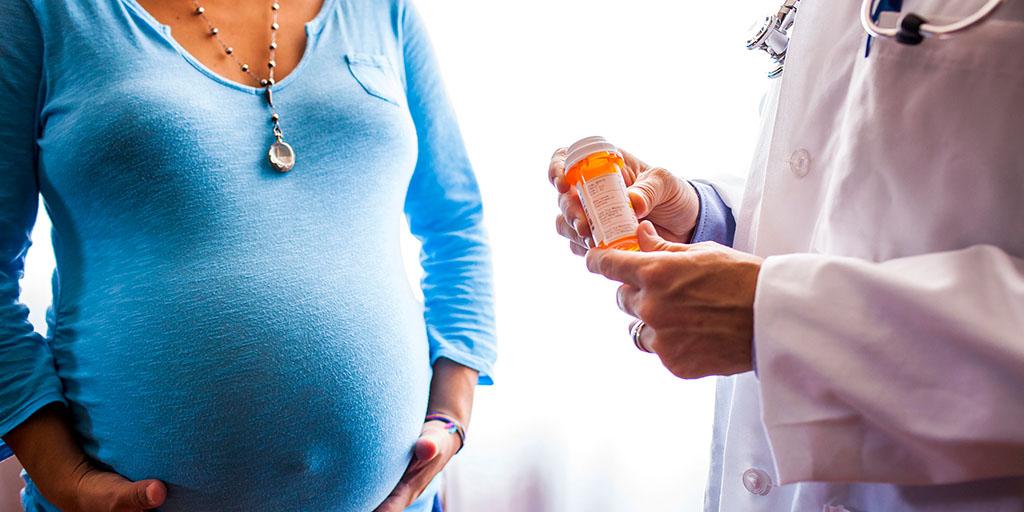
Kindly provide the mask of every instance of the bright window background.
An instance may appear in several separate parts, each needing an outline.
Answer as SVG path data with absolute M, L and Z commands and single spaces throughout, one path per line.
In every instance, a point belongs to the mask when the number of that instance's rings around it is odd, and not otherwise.
M 671 377 L 656 357 L 638 353 L 627 336 L 628 318 L 615 308 L 614 285 L 590 274 L 554 232 L 555 193 L 545 176 L 552 151 L 587 135 L 601 134 L 649 162 L 689 177 L 747 173 L 756 136 L 759 101 L 767 85 L 768 57 L 747 51 L 743 45 L 750 25 L 779 6 L 777 1 L 755 0 L 703 3 L 657 0 L 524 0 L 513 2 L 420 1 L 485 197 L 485 211 L 494 249 L 500 348 L 495 387 L 480 389 L 469 444 L 449 476 L 450 505 L 455 512 L 699 511 L 709 462 L 714 380 L 687 382 Z
M 584 136 L 601 134 L 653 164 L 663 166 L 687 178 L 746 173 L 756 133 L 758 103 L 766 85 L 767 58 L 743 49 L 748 27 L 778 5 L 774 0 L 738 0 L 705 4 L 659 0 L 521 0 L 517 2 L 482 2 L 478 0 L 419 0 L 484 194 L 486 218 L 494 250 L 500 350 L 495 387 L 480 388 L 468 446 L 448 473 L 449 508 L 455 512 L 699 511 L 709 459 L 714 381 L 681 381 L 669 375 L 656 357 L 638 353 L 627 337 L 628 318 L 615 307 L 615 285 L 589 273 L 554 232 L 555 193 L 545 178 L 551 152 Z M 43 333 L 54 263 L 46 214 L 41 209 L 21 286 L 35 327 Z M 416 280 L 415 246 L 408 237 L 410 278 Z M 11 492 L 0 481 L 0 509 L 7 511 Z

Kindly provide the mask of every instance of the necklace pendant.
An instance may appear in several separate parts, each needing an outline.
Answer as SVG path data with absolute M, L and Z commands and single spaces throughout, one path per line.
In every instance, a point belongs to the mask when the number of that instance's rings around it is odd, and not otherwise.
M 295 164 L 296 158 L 295 152 L 291 146 L 280 138 L 269 147 L 268 155 L 271 166 L 278 172 L 285 173 L 291 170 Z

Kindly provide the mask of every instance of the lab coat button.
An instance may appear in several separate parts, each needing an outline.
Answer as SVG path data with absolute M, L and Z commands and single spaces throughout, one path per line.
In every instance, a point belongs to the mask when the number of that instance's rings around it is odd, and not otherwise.
M 745 488 L 752 494 L 764 496 L 768 494 L 772 487 L 772 481 L 770 476 L 764 471 L 760 469 L 752 468 L 745 471 L 742 476 L 742 481 Z
M 809 173 L 811 164 L 811 157 L 809 152 L 805 149 L 798 149 L 792 153 L 789 160 L 790 170 L 799 178 L 803 178 Z

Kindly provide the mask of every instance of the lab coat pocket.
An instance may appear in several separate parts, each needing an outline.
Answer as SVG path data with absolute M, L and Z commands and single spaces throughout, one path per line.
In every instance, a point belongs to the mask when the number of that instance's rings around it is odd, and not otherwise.
M 829 234 L 821 249 L 855 255 L 878 261 L 910 255 L 988 244 L 1017 249 L 1024 247 L 1024 225 L 1020 221 L 1020 199 L 1024 184 L 1020 148 L 1024 119 L 1024 21 L 992 19 L 947 39 L 930 39 L 917 46 L 908 46 L 888 40 L 874 40 L 869 57 L 858 55 L 847 96 L 840 138 L 836 139 L 834 153 L 842 158 L 829 184 L 827 220 L 819 224 L 820 232 Z M 873 253 L 855 252 L 866 236 L 872 238 L 875 249 Z
M 345 58 L 350 71 L 355 79 L 368 94 L 399 107 L 404 96 L 401 84 L 392 64 L 386 56 L 381 54 L 355 53 L 348 53 Z

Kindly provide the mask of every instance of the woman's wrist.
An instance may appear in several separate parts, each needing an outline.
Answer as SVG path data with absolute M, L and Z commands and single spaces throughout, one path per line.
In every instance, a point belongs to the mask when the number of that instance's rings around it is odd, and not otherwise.
M 88 460 L 75 438 L 64 405 L 54 403 L 43 407 L 6 435 L 4 440 L 16 455 L 24 469 L 33 479 L 37 487 L 44 496 L 55 504 L 64 508 L 71 508 L 75 498 L 74 493 L 75 483 L 79 481 L 85 469 L 89 467 Z
M 466 434 L 465 427 L 456 419 L 446 414 L 430 411 L 429 410 L 424 422 L 436 422 L 442 425 L 445 430 L 451 435 L 456 435 L 460 441 L 459 446 L 455 453 L 459 453 L 466 444 Z
M 478 371 L 445 358 L 438 358 L 434 365 L 428 407 L 428 413 L 444 415 L 456 421 L 464 429 L 468 428 L 471 416 L 475 388 L 478 380 Z

